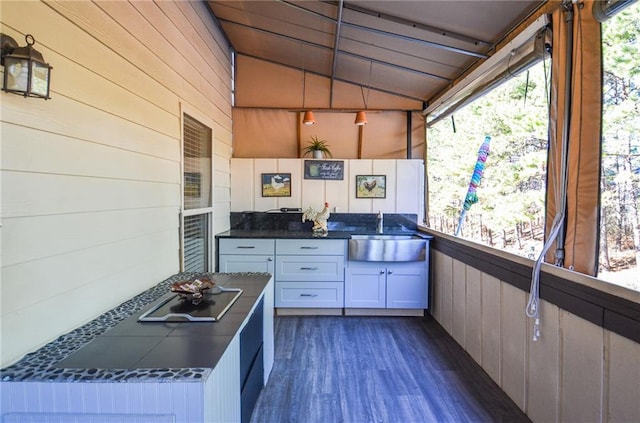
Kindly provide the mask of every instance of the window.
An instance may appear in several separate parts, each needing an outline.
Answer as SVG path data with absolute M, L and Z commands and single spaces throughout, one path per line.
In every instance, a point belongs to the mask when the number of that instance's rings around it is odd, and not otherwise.
M 186 114 L 183 117 L 183 207 L 181 231 L 182 239 L 182 247 L 183 271 L 196 272 L 211 271 L 211 255 L 212 183 L 212 130 Z
M 601 200 L 599 278 L 635 290 L 640 290 L 640 274 L 638 263 L 640 256 L 640 65 L 640 4 L 636 3 L 623 10 L 602 24 L 603 66 L 603 117 L 601 173 Z
M 548 128 L 548 91 L 549 61 L 540 61 L 527 71 L 509 80 L 455 113 L 452 117 L 441 120 L 427 130 L 428 210 L 428 225 L 433 229 L 453 235 L 458 228 L 464 202 L 477 161 L 480 146 L 487 135 L 491 137 L 490 150 L 481 179 L 476 191 L 479 201 L 466 212 L 458 236 L 530 258 L 536 258 L 542 249 L 544 233 L 544 210 Z

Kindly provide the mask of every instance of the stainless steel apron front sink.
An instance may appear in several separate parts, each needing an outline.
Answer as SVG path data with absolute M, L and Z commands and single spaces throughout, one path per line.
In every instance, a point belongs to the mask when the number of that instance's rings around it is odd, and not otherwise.
M 377 234 L 373 235 L 352 235 L 348 243 L 349 255 L 349 260 L 356 261 L 369 261 L 378 262 L 383 261 L 394 262 L 417 261 L 424 261 L 426 257 L 426 247 L 427 241 L 419 236 L 411 235 L 394 235 Z

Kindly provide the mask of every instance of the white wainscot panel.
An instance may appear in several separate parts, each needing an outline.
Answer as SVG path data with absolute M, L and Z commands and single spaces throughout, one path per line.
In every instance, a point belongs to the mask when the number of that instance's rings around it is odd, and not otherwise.
M 529 360 L 528 369 L 528 384 L 527 388 L 528 396 L 528 414 L 534 422 L 558 422 L 560 374 L 560 354 L 559 307 L 542 300 L 539 304 L 540 310 L 540 336 L 536 342 L 532 340 L 534 322 L 532 318 L 527 319 Z
M 502 283 L 501 328 L 500 342 L 501 346 L 501 387 L 520 408 L 524 410 L 525 400 L 525 384 L 526 340 L 527 333 L 526 326 L 526 316 L 524 312 L 526 304 L 526 296 L 525 292 L 506 283 Z
M 500 342 L 501 338 L 500 334 L 501 330 L 501 296 L 500 281 L 494 277 L 483 273 L 482 278 L 482 367 L 492 378 L 498 384 L 500 380 L 500 371 L 501 353 Z
M 581 318 L 566 311 L 562 310 L 560 316 L 562 334 L 561 395 L 560 421 L 575 422 L 600 422 L 602 417 L 603 361 L 603 329 Z

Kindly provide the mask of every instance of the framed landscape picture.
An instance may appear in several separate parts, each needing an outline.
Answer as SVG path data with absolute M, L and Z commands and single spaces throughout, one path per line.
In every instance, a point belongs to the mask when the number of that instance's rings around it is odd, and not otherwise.
M 386 198 L 386 175 L 356 175 L 356 198 Z
M 291 197 L 291 173 L 261 173 L 262 193 L 262 197 Z

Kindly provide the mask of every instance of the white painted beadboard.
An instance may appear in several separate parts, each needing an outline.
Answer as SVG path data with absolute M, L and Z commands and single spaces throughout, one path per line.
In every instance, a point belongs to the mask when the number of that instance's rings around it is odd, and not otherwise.
M 220 360 L 217 365 L 208 378 L 204 386 L 204 418 L 203 423 L 216 423 L 241 422 L 241 395 L 240 368 L 240 333 L 238 332 L 229 345 L 224 355 Z M 199 423 L 199 420 L 194 420 L 193 423 Z
M 423 176 L 424 172 L 422 160 L 344 160 L 344 180 L 324 180 L 304 179 L 304 159 L 254 159 L 240 158 L 231 160 L 231 211 L 238 212 L 254 210 L 259 211 L 276 210 L 284 207 L 321 209 L 325 201 L 330 203 L 330 212 L 349 213 L 413 213 L 418 214 L 418 222 L 422 222 L 424 211 L 422 197 L 424 181 Z M 261 173 L 292 173 L 292 190 L 291 197 L 262 198 Z M 357 175 L 385 175 L 387 184 L 386 198 L 366 199 L 355 198 L 356 189 L 355 180 Z
M 214 233 L 228 229 L 231 197 L 230 186 L 232 132 L 230 51 L 225 39 L 202 2 L 2 2 L 3 32 L 20 41 L 28 33 L 34 34 L 40 52 L 53 67 L 50 101 L 29 101 L 14 95 L 2 95 L 2 182 L 1 279 L 2 367 L 122 302 L 179 270 L 179 216 L 181 197 L 181 113 L 184 109 L 212 128 L 214 137 Z M 23 287 L 38 283 L 38 289 L 25 297 Z
M 205 421 L 203 403 L 205 390 L 202 383 L 187 382 L 173 383 L 114 383 L 110 384 L 77 382 L 65 383 L 31 382 L 14 382 L 10 389 L 3 389 L 2 404 L 3 422 L 38 422 L 75 423 L 80 422 L 113 423 L 117 421 L 129 423 L 150 422 L 192 423 Z
M 432 314 L 440 323 L 470 354 L 496 382 L 534 422 L 640 422 L 640 344 L 606 330 L 544 301 L 540 301 L 542 337 L 535 343 L 532 339 L 532 322 L 524 315 L 527 293 L 435 250 L 432 254 L 434 265 L 432 280 L 434 297 Z M 458 299 L 466 291 L 466 301 Z M 464 321 L 465 337 L 461 336 Z

